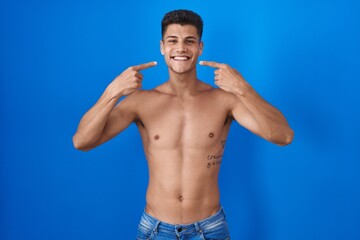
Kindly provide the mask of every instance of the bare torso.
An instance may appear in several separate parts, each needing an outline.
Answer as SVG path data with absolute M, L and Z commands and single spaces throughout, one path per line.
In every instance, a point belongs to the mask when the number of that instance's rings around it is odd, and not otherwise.
M 219 209 L 219 201 L 218 176 L 226 139 L 231 122 L 229 115 L 229 109 L 223 101 L 225 92 L 219 89 L 215 89 L 205 84 L 201 83 L 196 94 L 191 95 L 182 99 L 173 94 L 167 93 L 166 87 L 162 85 L 152 91 L 140 91 L 136 93 L 137 103 L 137 118 L 136 122 L 142 138 L 149 169 L 149 183 L 146 196 L 146 211 L 151 215 L 165 222 L 174 224 L 189 223 L 211 216 Z
M 203 46 L 197 29 L 194 25 L 169 24 L 160 43 L 160 49 L 169 70 L 169 81 L 150 91 L 140 91 L 143 75 L 139 72 L 157 64 L 152 62 L 130 67 L 124 71 L 111 82 L 97 102 L 82 118 L 73 139 L 74 147 L 80 150 L 87 151 L 92 149 L 114 137 L 135 121 L 140 131 L 149 169 L 149 183 L 146 196 L 146 211 L 153 216 L 165 222 L 175 224 L 186 224 L 209 217 L 219 209 L 219 199 L 218 176 L 228 132 L 233 119 L 248 130 L 271 142 L 284 146 L 291 143 L 294 134 L 282 113 L 269 104 L 257 94 L 236 69 L 232 68 L 226 64 L 204 61 L 198 62 L 201 65 L 215 68 L 214 75 L 215 84 L 220 88 L 213 88 L 197 79 L 196 68 L 198 58 L 202 53 Z M 121 96 L 127 96 L 120 103 L 116 105 Z

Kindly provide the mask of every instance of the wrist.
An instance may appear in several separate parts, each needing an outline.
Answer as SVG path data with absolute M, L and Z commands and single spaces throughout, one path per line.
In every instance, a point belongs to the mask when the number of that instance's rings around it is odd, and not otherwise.
M 106 89 L 105 91 L 107 95 L 108 95 L 110 99 L 116 98 L 119 99 L 122 95 L 123 97 L 123 90 L 118 88 L 117 87 L 112 84 L 114 83 L 110 83 Z
M 252 89 L 250 85 L 247 82 L 243 81 L 244 82 L 239 82 L 235 88 L 234 89 L 235 95 L 241 97 L 245 97 L 252 93 Z

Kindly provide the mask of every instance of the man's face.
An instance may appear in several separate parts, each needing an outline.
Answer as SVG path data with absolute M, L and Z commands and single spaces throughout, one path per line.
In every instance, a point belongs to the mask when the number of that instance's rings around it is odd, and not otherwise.
M 164 55 L 165 61 L 167 65 L 173 72 L 180 73 L 185 73 L 189 72 L 195 68 L 199 56 L 202 54 L 203 44 L 200 40 L 195 26 L 189 25 L 172 24 L 168 26 L 166 31 L 164 34 L 163 38 L 160 42 L 160 46 L 162 55 Z

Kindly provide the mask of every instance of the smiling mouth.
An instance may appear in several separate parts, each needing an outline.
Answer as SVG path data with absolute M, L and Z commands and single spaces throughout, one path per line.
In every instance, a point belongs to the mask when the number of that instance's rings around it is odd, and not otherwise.
M 190 57 L 186 56 L 175 56 L 171 57 L 172 60 L 179 61 L 186 61 L 190 59 Z

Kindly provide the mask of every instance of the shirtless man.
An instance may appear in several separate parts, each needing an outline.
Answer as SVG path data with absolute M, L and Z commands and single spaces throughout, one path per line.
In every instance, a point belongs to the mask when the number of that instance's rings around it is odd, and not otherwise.
M 198 59 L 203 50 L 203 44 L 201 40 L 203 24 L 200 16 L 193 12 L 185 10 L 176 10 L 166 14 L 162 21 L 162 39 L 159 45 L 169 71 L 169 80 L 152 90 L 141 90 L 142 75 L 140 71 L 155 66 L 157 62 L 151 62 L 128 68 L 111 82 L 95 105 L 84 115 L 73 138 L 75 148 L 85 151 L 92 149 L 114 137 L 134 122 L 140 131 L 149 169 L 149 182 L 146 197 L 146 206 L 139 225 L 137 239 L 203 239 L 230 239 L 225 216 L 219 201 L 218 176 L 226 139 L 231 124 L 234 120 L 252 132 L 273 143 L 283 146 L 292 142 L 293 132 L 282 114 L 258 95 L 237 70 L 227 65 L 214 62 L 201 61 L 200 65 L 215 68 L 215 88 L 197 79 L 196 67 Z M 118 105 L 117 103 L 121 96 L 127 96 Z

